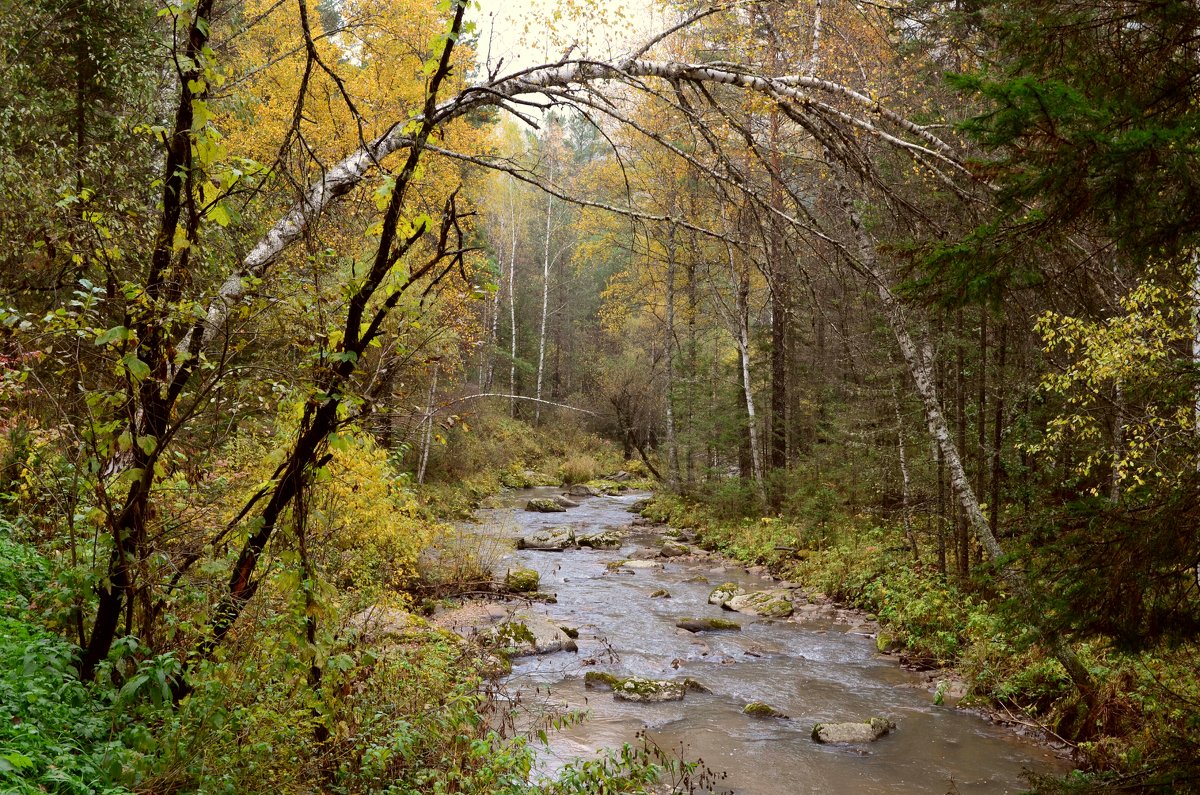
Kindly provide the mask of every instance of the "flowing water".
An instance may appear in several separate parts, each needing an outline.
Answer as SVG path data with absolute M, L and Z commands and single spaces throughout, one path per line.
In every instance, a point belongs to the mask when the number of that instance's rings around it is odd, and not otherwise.
M 504 555 L 499 568 L 525 566 L 541 573 L 541 590 L 557 594 L 557 604 L 534 605 L 557 623 L 579 628 L 578 652 L 517 659 L 510 682 L 530 699 L 589 710 L 587 721 L 550 734 L 550 746 L 542 760 L 547 774 L 573 759 L 630 741 L 644 728 L 661 748 L 683 748 L 685 756 L 729 775 L 716 789 L 743 795 L 779 795 L 797 793 L 1010 793 L 1024 790 L 1023 770 L 1063 772 L 1067 766 L 1048 750 L 974 714 L 937 704 L 920 675 L 901 669 L 895 659 L 877 655 L 870 625 L 841 616 L 770 621 L 728 612 L 706 602 L 713 586 L 732 580 L 750 591 L 777 585 L 725 560 L 665 560 L 665 569 L 614 574 L 605 564 L 660 545 L 663 539 L 651 529 L 635 528 L 620 550 L 516 551 Z M 586 498 L 565 513 L 540 514 L 521 510 L 529 497 L 555 495 L 556 489 L 528 489 L 505 498 L 499 507 L 480 512 L 474 532 L 513 538 L 543 527 L 573 526 L 579 534 L 630 525 L 629 505 L 643 495 Z M 591 669 L 658 679 L 692 677 L 712 693 L 689 693 L 684 700 L 650 705 L 616 701 L 607 692 L 584 689 L 582 676 Z M 864 720 L 876 714 L 890 717 L 898 730 L 862 748 L 816 744 L 809 738 L 814 723 Z M 690 634 L 674 627 L 682 617 L 731 616 L 743 625 L 740 632 Z M 763 701 L 791 717 L 787 720 L 746 717 L 740 711 L 750 701 Z M 670 590 L 670 598 L 649 598 L 659 588 Z

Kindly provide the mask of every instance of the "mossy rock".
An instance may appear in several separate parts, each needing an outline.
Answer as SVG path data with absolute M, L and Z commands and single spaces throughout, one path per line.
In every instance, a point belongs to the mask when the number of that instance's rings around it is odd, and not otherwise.
M 559 627 L 566 636 L 571 639 L 574 640 L 578 639 L 580 634 L 578 628 L 571 627 L 563 625 Z
M 523 648 L 527 645 L 532 646 L 535 642 L 535 638 L 531 630 L 523 622 L 511 621 L 502 624 L 495 628 L 491 634 L 490 641 L 495 648 L 507 653 L 512 653 Z
M 781 589 L 742 594 L 731 598 L 722 605 L 723 609 L 769 618 L 785 618 L 791 616 L 794 610 L 790 591 Z
M 721 618 L 704 617 L 706 618 L 689 618 L 678 621 L 676 627 L 693 633 L 706 632 L 741 631 L 741 625 L 733 621 Z
M 876 645 L 879 652 L 885 654 L 889 654 L 898 651 L 904 647 L 904 643 L 891 633 L 880 631 L 876 637 Z
M 619 532 L 615 530 L 607 530 L 601 532 L 577 537 L 576 542 L 580 547 L 596 549 L 615 549 L 620 547 L 624 541 L 623 535 Z
M 593 497 L 600 496 L 600 491 L 586 484 L 575 484 L 570 487 L 566 493 L 566 496 L 573 497 Z
M 636 514 L 642 514 L 645 509 L 651 505 L 652 500 L 648 498 L 644 498 L 636 501 L 630 505 L 627 509 L 628 512 Z
M 722 606 L 735 597 L 745 594 L 744 589 L 732 582 L 726 582 L 713 589 L 709 596 L 708 600 L 709 604 Z
M 872 717 L 868 721 L 845 723 L 819 723 L 814 726 L 811 735 L 813 741 L 825 744 L 861 744 L 875 741 L 896 729 L 896 724 L 888 718 L 880 717 Z
M 703 575 L 695 575 L 688 578 L 683 581 L 685 583 L 706 584 L 710 584 L 709 578 Z
M 613 689 L 614 699 L 639 703 L 658 703 L 683 699 L 687 689 L 685 682 L 673 680 L 654 680 L 637 677 L 631 677 L 620 681 Z
M 534 593 L 538 591 L 540 576 L 536 570 L 523 568 L 509 570 L 506 574 L 504 584 L 506 590 L 511 593 Z
M 562 551 L 568 548 L 576 546 L 577 542 L 573 529 L 567 528 L 545 528 L 522 537 L 517 540 L 517 549 L 539 551 Z
M 650 598 L 671 598 L 671 595 L 667 589 L 657 589 L 650 594 Z
M 691 553 L 691 549 L 684 544 L 672 541 L 665 541 L 659 552 L 660 556 L 665 558 L 686 556 Z
M 584 681 L 585 687 L 591 689 L 604 689 L 613 690 L 624 680 L 608 672 L 596 671 L 589 671 L 585 674 Z
M 785 714 L 777 710 L 764 702 L 755 701 L 749 703 L 743 708 L 742 713 L 748 716 L 758 718 L 788 718 Z
M 577 644 L 563 632 L 561 628 L 542 615 L 522 610 L 515 613 L 506 621 L 490 629 L 481 636 L 481 640 L 488 646 L 507 656 L 514 657 L 549 654 L 562 651 L 577 652 Z
M 528 501 L 525 508 L 527 511 L 547 513 L 560 512 L 565 512 L 567 509 L 552 498 L 533 498 Z

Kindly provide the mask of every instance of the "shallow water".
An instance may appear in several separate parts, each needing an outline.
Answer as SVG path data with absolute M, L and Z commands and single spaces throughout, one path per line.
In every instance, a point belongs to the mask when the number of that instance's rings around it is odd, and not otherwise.
M 1050 751 L 970 713 L 934 704 L 934 696 L 915 674 L 901 669 L 894 659 L 877 655 L 869 626 L 828 619 L 771 621 L 725 611 L 706 602 L 710 590 L 723 581 L 736 581 L 749 591 L 773 587 L 774 583 L 722 562 L 665 560 L 665 569 L 612 574 L 604 564 L 662 544 L 659 535 L 636 527 L 621 550 L 548 552 L 514 551 L 503 556 L 499 568 L 522 566 L 539 570 L 542 590 L 557 594 L 558 604 L 534 605 L 559 623 L 580 628 L 579 652 L 517 659 L 510 683 L 523 692 L 526 701 L 588 709 L 587 721 L 552 734 L 541 764 L 548 775 L 571 760 L 631 741 L 642 728 L 662 748 L 683 748 L 686 759 L 701 758 L 708 767 L 728 774 L 716 789 L 743 795 L 779 795 L 783 793 L 1014 793 L 1024 790 L 1023 770 L 1064 772 L 1067 766 Z M 521 510 L 530 497 L 557 494 L 557 489 L 529 489 L 504 498 L 500 507 L 480 512 L 475 532 L 512 538 L 542 527 L 572 525 L 579 533 L 629 525 L 628 506 L 643 495 L 587 498 L 566 513 L 540 514 Z M 651 705 L 615 701 L 608 692 L 583 689 L 583 674 L 592 669 L 661 679 L 693 677 L 713 692 L 688 694 L 683 701 Z M 882 714 L 896 721 L 898 730 L 862 749 L 815 744 L 809 737 L 814 723 L 861 720 Z M 691 634 L 675 628 L 675 621 L 691 616 L 733 618 L 743 625 L 741 632 Z M 787 720 L 749 718 L 740 713 L 745 703 L 762 700 L 791 717 Z M 648 598 L 657 588 L 669 589 L 671 599 Z M 711 583 L 685 582 L 701 574 Z

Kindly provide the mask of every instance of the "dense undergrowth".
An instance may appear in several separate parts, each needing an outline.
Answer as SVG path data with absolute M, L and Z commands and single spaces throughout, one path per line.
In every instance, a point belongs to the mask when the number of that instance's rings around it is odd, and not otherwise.
M 153 638 L 125 637 L 90 683 L 78 674 L 80 617 L 89 615 L 97 584 L 88 573 L 95 551 L 88 537 L 55 524 L 54 507 L 72 483 L 53 474 L 66 468 L 26 435 L 5 445 L 4 516 L 0 526 L 0 714 L 0 791 L 18 793 L 356 793 L 518 795 L 643 791 L 674 762 L 645 744 L 569 767 L 553 782 L 531 776 L 539 734 L 554 717 L 518 729 L 477 649 L 421 619 L 420 612 L 451 592 L 479 587 L 474 578 L 490 578 L 488 551 L 461 542 L 449 520 L 507 485 L 591 480 L 624 465 L 607 444 L 575 427 L 543 432 L 502 416 L 484 416 L 482 431 L 458 434 L 431 454 L 427 484 L 415 485 L 402 455 L 385 451 L 365 434 L 342 434 L 308 497 L 303 536 L 282 537 L 271 548 L 268 570 L 239 627 L 210 658 L 190 656 L 233 553 L 219 548 L 169 595 Z M 174 479 L 178 522 L 224 522 L 237 503 L 268 476 L 278 454 L 266 436 L 243 436 L 214 455 L 202 477 Z M 365 608 L 404 618 L 382 631 L 365 627 Z M 191 691 L 181 700 L 171 690 L 186 660 Z M 86 494 L 74 493 L 79 521 L 87 526 Z
M 791 484 L 791 505 L 775 516 L 763 517 L 748 485 L 729 482 L 687 498 L 663 492 L 643 512 L 656 520 L 696 530 L 703 545 L 751 564 L 764 565 L 780 576 L 804 584 L 809 591 L 875 615 L 880 623 L 879 648 L 919 667 L 954 667 L 970 685 L 966 704 L 988 708 L 1002 718 L 1044 730 L 1047 737 L 1070 745 L 1081 770 L 1064 779 L 1051 778 L 1036 781 L 1039 792 L 1183 792 L 1200 785 L 1200 649 L 1194 644 L 1161 645 L 1135 652 L 1120 650 L 1100 636 L 1074 641 L 1075 648 L 1097 684 L 1097 694 L 1090 709 L 1032 627 L 1026 606 L 995 586 L 1001 580 L 984 565 L 968 580 L 941 573 L 933 549 L 912 550 L 912 538 L 893 517 L 866 510 L 850 513 L 832 485 Z

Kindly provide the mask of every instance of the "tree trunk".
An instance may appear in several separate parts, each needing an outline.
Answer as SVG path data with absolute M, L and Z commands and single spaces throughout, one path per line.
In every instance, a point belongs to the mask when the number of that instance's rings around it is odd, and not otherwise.
M 423 484 L 426 472 L 432 439 L 433 420 L 435 409 L 435 405 L 440 362 L 434 362 L 427 402 L 427 406 L 422 425 L 422 434 L 419 465 L 417 477 L 417 484 Z
M 678 491 L 680 483 L 679 453 L 676 432 L 674 411 L 675 379 L 675 278 L 676 265 L 675 226 L 671 225 L 668 230 L 666 245 L 667 268 L 666 279 L 666 319 L 664 339 L 666 366 L 665 421 L 666 428 L 668 485 Z
M 843 182 L 840 186 L 843 209 L 855 235 L 861 269 L 874 283 L 888 322 L 896 339 L 925 410 L 929 433 L 943 454 L 953 490 L 976 536 L 1008 585 L 1026 604 L 1033 604 L 1035 597 L 1023 576 L 1005 559 L 1005 555 L 983 514 L 940 406 L 933 376 L 926 358 L 922 356 L 908 329 L 903 305 L 892 290 L 875 254 L 874 242 L 869 235 L 847 187 Z M 1090 707 L 1094 704 L 1095 690 L 1091 676 L 1067 643 L 1057 636 L 1041 630 L 1041 637 L 1065 670 Z
M 543 375 L 545 355 L 550 279 L 550 241 L 552 226 L 553 195 L 548 193 L 547 198 L 544 245 L 541 320 L 539 330 L 539 349 L 536 376 L 536 389 L 535 396 L 539 402 L 542 398 Z M 549 182 L 553 183 L 554 175 L 554 160 L 552 154 L 549 160 Z M 541 403 L 536 403 L 535 408 L 535 425 L 540 423 Z M 551 144 L 548 136 L 547 145 Z
M 517 242 L 517 227 L 515 209 L 515 202 L 511 177 L 508 184 L 509 190 L 510 228 L 511 234 L 508 280 L 509 314 L 510 324 L 510 379 L 509 394 L 515 396 L 516 392 L 517 331 L 515 300 L 515 273 Z M 517 407 L 516 397 L 510 399 L 510 416 L 516 417 Z
M 1007 320 L 1002 318 L 998 333 L 997 348 L 997 366 L 994 380 L 996 385 L 993 412 L 993 431 L 990 474 L 991 480 L 991 489 L 989 505 L 989 515 L 992 531 L 999 536 L 999 521 L 1001 474 L 1002 465 L 1001 454 L 1004 408 L 1004 387 L 1006 356 L 1006 340 Z

